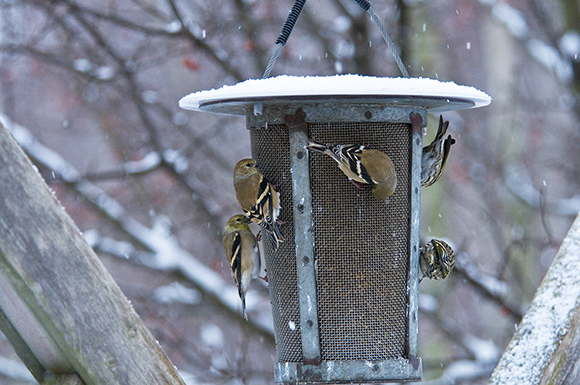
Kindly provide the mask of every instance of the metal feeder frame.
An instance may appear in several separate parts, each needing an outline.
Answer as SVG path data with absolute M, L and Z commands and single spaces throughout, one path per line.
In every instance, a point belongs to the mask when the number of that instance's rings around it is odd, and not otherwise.
M 280 192 L 282 229 L 287 239 L 276 252 L 264 241 L 265 257 L 273 312 L 278 361 L 275 366 L 276 383 L 328 383 L 420 381 L 422 376 L 422 363 L 417 354 L 418 318 L 418 274 L 422 136 L 422 130 L 427 120 L 427 111 L 448 111 L 475 107 L 473 101 L 459 98 L 369 95 L 298 96 L 233 98 L 199 103 L 199 111 L 245 116 L 251 139 L 252 155 L 263 173 Z M 386 152 L 394 162 L 399 183 L 394 194 L 385 201 L 374 200 L 369 189 L 361 190 L 350 184 L 332 159 L 323 154 L 309 152 L 306 148 L 309 138 L 325 143 L 357 143 Z

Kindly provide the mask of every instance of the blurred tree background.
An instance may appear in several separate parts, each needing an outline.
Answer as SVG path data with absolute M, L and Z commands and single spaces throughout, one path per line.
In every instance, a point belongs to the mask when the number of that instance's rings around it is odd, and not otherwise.
M 243 118 L 182 111 L 177 101 L 189 93 L 261 77 L 292 1 L 240 0 L 109 0 L 102 2 L 79 0 L 0 0 L 0 113 L 42 174 L 176 366 L 191 384 L 272 384 L 276 357 L 266 285 L 255 281 L 248 295 L 249 323 L 243 320 L 221 243 L 221 229 L 226 219 L 239 211 L 231 181 L 234 162 L 250 155 L 248 134 Z M 372 6 L 399 47 L 411 75 L 473 86 L 494 97 L 490 107 L 445 114 L 456 142 L 442 180 L 422 193 L 422 233 L 425 239 L 444 238 L 455 247 L 457 268 L 445 282 L 421 282 L 419 340 L 425 380 L 440 383 L 484 384 L 488 378 L 580 207 L 580 62 L 580 13 L 578 0 L 434 0 L 374 0 Z M 400 76 L 375 25 L 353 0 L 308 1 L 288 42 L 281 52 L 272 75 L 326 75 L 350 73 L 378 76 Z M 0 338 L 0 368 L 1 384 L 30 384 L 5 338 Z M 438 117 L 430 116 L 426 143 L 434 136 Z M 213 290 L 203 279 L 211 272 L 222 290 Z

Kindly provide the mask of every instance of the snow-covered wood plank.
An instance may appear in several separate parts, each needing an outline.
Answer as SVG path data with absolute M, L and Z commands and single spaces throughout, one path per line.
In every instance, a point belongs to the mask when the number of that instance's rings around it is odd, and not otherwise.
M 12 343 L 27 345 L 15 348 L 18 353 L 29 352 L 20 356 L 26 364 L 33 365 L 32 372 L 38 381 L 43 381 L 46 373 L 75 373 L 84 384 L 184 384 L 176 370 L 81 234 L 44 182 L 33 165 L 18 146 L 8 131 L 0 124 L 0 283 L 2 287 L 0 306 L 5 319 L 13 327 L 6 331 Z M 75 375 L 66 379 L 76 383 Z
M 572 225 L 553 262 L 536 293 L 532 302 L 494 372 L 490 380 L 491 385 L 505 385 L 548 384 L 552 385 L 580 383 L 580 333 L 578 327 L 580 323 L 580 234 L 580 214 Z

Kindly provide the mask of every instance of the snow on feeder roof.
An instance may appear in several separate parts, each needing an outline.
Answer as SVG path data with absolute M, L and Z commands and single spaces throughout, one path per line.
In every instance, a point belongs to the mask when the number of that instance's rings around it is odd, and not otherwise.
M 263 244 L 273 313 L 277 355 L 275 378 L 277 383 L 290 384 L 412 381 L 422 379 L 422 362 L 417 355 L 420 210 L 422 155 L 422 128 L 426 125 L 427 113 L 473 108 L 488 105 L 492 98 L 475 88 L 430 79 L 412 78 L 384 78 L 354 75 L 321 76 L 283 76 L 247 81 L 213 90 L 195 92 L 181 99 L 180 107 L 193 110 L 245 116 L 250 136 L 252 156 L 260 166 L 260 170 L 280 194 L 280 227 L 286 239 L 276 250 L 267 241 Z M 392 161 L 398 179 L 394 193 L 382 202 L 374 198 L 370 189 L 360 189 L 350 183 L 332 159 L 323 154 L 307 151 L 308 141 L 324 143 L 359 144 L 384 152 Z
M 475 88 L 426 78 L 394 78 L 365 76 L 351 74 L 347 75 L 321 76 L 292 76 L 284 75 L 263 79 L 251 79 L 229 86 L 224 86 L 218 89 L 195 92 L 184 97 L 179 101 L 179 106 L 185 109 L 237 115 L 245 115 L 248 107 L 256 103 L 266 101 L 270 103 L 293 101 L 314 102 L 331 100 L 338 102 L 364 101 L 369 103 L 378 102 L 389 105 L 426 107 L 433 113 L 446 111 L 481 107 L 490 104 L 492 97 Z

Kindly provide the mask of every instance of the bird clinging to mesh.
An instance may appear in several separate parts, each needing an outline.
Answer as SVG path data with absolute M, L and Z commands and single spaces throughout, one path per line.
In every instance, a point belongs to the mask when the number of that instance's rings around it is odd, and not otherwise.
M 449 121 L 443 121 L 443 117 L 441 115 L 440 117 L 438 129 L 436 136 L 432 142 L 422 150 L 422 160 L 421 183 L 421 187 L 427 187 L 432 185 L 440 178 L 446 163 L 449 153 L 451 145 L 455 143 L 455 140 L 449 134 L 446 139 L 444 136 L 447 131 L 449 125 Z
M 455 257 L 453 249 L 445 242 L 437 239 L 433 239 L 420 247 L 419 264 L 422 275 L 420 282 L 423 278 L 427 277 L 434 280 L 445 279 L 453 269 L 455 264 Z
M 351 145 L 334 144 L 326 145 L 310 140 L 307 149 L 324 153 L 336 161 L 343 172 L 356 187 L 361 188 L 372 186 L 372 193 L 375 198 L 379 200 L 385 200 L 394 193 L 397 185 L 397 175 L 392 160 L 387 154 L 375 149 L 369 149 L 362 145 Z
M 267 233 L 275 250 L 279 244 L 284 241 L 284 237 L 277 223 L 278 216 L 280 209 L 279 198 L 279 194 L 264 176 L 256 169 L 256 161 L 253 159 L 242 159 L 234 166 L 234 188 L 236 192 L 236 197 L 242 209 L 248 218 L 262 227 Z
M 225 224 L 222 239 L 224 248 L 232 273 L 235 282 L 237 286 L 239 295 L 242 302 L 242 310 L 244 318 L 247 319 L 246 312 L 246 303 L 245 299 L 248 288 L 252 279 L 258 277 L 261 267 L 261 262 L 256 240 L 249 227 L 250 219 L 240 213 L 231 217 Z

